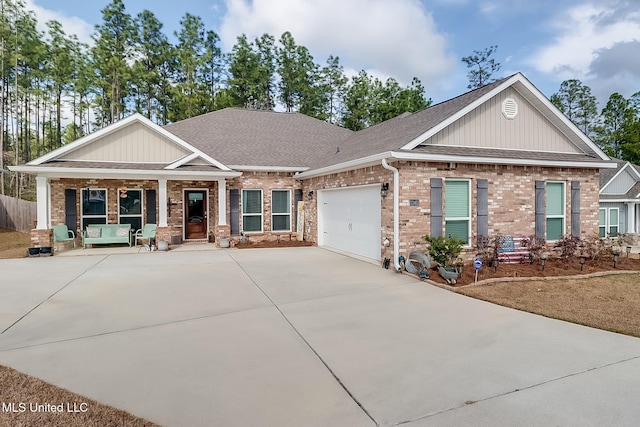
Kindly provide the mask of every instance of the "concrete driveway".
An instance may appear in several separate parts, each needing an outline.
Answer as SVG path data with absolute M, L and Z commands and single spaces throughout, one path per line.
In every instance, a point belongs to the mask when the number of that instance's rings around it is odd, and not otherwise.
M 181 251 L 128 254 L 0 260 L 0 331 L 0 363 L 166 426 L 354 426 L 399 425 L 415 426 L 504 425 L 635 425 L 640 416 L 640 340 L 515 311 L 445 291 L 370 264 L 318 248 Z

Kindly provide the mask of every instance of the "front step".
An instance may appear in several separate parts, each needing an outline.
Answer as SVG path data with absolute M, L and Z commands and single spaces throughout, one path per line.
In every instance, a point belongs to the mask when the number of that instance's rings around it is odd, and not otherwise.
M 191 244 L 207 244 L 209 243 L 208 239 L 204 238 L 206 239 L 193 239 L 183 240 L 182 244 L 188 245 Z

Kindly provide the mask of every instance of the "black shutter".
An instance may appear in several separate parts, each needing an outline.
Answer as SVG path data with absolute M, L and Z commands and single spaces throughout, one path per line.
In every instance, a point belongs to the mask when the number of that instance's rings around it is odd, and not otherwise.
M 240 194 L 238 189 L 229 189 L 230 211 L 230 231 L 231 235 L 239 235 L 239 212 L 240 198 Z
M 157 224 L 156 198 L 156 190 L 152 189 L 146 191 L 146 224 Z
M 580 181 L 572 181 L 571 184 L 571 235 L 574 237 L 580 237 Z
M 298 206 L 298 202 L 301 201 L 303 196 L 302 189 L 295 189 L 294 194 L 294 203 L 293 207 L 294 211 L 294 227 L 297 232 L 302 231 L 297 229 Z
M 77 189 L 65 189 L 65 223 L 70 231 L 72 231 L 75 233 L 78 227 L 77 218 Z
M 430 200 L 430 236 L 435 237 L 440 237 L 443 233 L 442 223 L 443 211 L 442 187 L 443 187 L 441 178 L 430 178 L 430 189 L 431 193 Z
M 546 240 L 546 221 L 545 216 L 546 212 L 545 191 L 546 184 L 545 181 L 535 181 L 535 237 Z
M 488 179 L 477 179 L 477 233 L 478 237 L 482 236 L 484 237 L 488 237 Z

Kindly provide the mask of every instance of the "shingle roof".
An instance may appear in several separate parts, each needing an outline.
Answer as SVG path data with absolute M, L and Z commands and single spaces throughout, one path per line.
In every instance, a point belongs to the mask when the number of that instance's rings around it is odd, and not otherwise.
M 389 120 L 354 133 L 335 147 L 331 147 L 327 150 L 312 164 L 312 168 L 318 168 L 348 161 L 393 150 L 398 150 L 414 139 L 442 122 L 480 98 L 510 78 L 510 76 L 459 96 L 411 114 L 404 114 Z M 338 145 L 340 150 L 336 153 Z
M 599 179 L 600 189 L 601 189 L 615 176 L 626 163 L 626 161 L 611 157 L 612 162 L 616 164 L 616 169 L 601 169 L 600 172 L 600 181 Z
M 463 153 L 465 157 L 517 159 L 549 161 L 578 162 L 593 162 L 602 163 L 601 159 L 577 153 L 563 153 L 500 149 L 473 147 L 463 147 Z M 413 150 L 407 152 L 428 154 L 441 155 L 447 155 L 452 154 L 452 146 L 425 145 L 421 145 Z
M 308 167 L 320 154 L 326 152 L 328 146 L 334 147 L 354 132 L 298 113 L 289 113 L 228 108 L 167 125 L 164 129 L 193 145 L 215 159 L 227 165 L 273 166 L 288 167 Z
M 614 169 L 600 169 L 600 189 L 602 190 L 605 185 L 610 182 L 613 177 L 627 164 L 627 161 L 615 158 L 610 159 L 618 166 Z M 640 194 L 640 179 L 624 194 L 601 194 L 599 199 L 604 200 L 637 199 Z M 640 166 L 629 163 L 631 164 L 629 165 L 640 173 Z

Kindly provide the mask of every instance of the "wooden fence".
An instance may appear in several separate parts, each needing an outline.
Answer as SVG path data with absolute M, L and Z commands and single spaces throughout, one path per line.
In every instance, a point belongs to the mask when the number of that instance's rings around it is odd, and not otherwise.
M 37 217 L 36 208 L 36 202 L 30 202 L 3 195 L 0 195 L 0 228 L 5 228 L 24 232 L 28 232 L 35 227 L 34 226 Z

